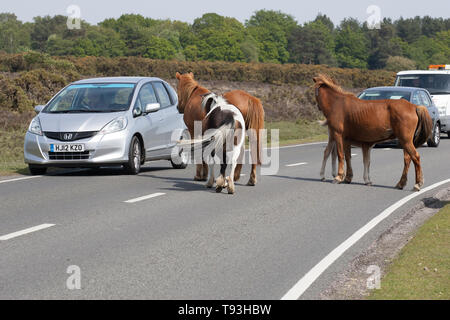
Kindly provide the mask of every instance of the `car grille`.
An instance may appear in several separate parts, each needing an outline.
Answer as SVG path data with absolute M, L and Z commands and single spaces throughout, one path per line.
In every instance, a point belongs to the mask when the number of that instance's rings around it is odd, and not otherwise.
M 85 160 L 89 159 L 90 155 L 90 151 L 86 151 L 82 152 L 48 152 L 49 158 L 51 160 Z
M 85 139 L 95 136 L 98 132 L 99 131 L 87 131 L 85 132 L 44 132 L 44 135 L 49 138 L 52 139 L 60 141 L 65 141 L 69 142 L 78 140 Z

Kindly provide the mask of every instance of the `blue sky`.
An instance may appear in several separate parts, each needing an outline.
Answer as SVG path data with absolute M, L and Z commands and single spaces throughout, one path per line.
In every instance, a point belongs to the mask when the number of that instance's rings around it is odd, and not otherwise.
M 131 0 L 124 0 L 120 1 L 114 0 L 39 0 L 35 1 L 25 0 L 0 0 L 0 12 L 13 12 L 23 21 L 32 21 L 33 16 L 62 14 L 67 15 L 66 10 L 71 5 L 77 5 L 81 10 L 81 18 L 94 24 L 110 17 L 118 17 L 124 13 L 138 13 L 151 18 L 160 19 L 168 18 L 190 22 L 204 13 L 215 12 L 222 15 L 234 17 L 243 22 L 251 16 L 254 11 L 261 9 L 269 9 L 280 10 L 293 16 L 300 23 L 312 20 L 320 12 L 327 15 L 336 23 L 340 22 L 344 17 L 354 17 L 364 22 L 370 15 L 366 11 L 370 5 L 378 5 L 382 17 L 400 18 L 400 16 L 409 17 L 429 15 L 433 17 L 450 18 L 450 0 L 444 0 L 399 0 L 359 0 L 340 0 L 318 0 L 314 1 L 290 0 L 260 0 L 256 1 L 234 0 L 213 1 L 197 0 L 149 0 L 145 1 Z

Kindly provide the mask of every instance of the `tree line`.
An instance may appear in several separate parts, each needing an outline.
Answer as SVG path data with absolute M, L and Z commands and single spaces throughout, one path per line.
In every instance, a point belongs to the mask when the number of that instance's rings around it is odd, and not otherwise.
M 290 15 L 279 11 L 258 10 L 244 24 L 234 18 L 208 13 L 194 20 L 192 24 L 179 21 L 151 19 L 138 14 L 126 14 L 116 19 L 107 19 L 94 26 L 82 20 L 80 29 L 68 29 L 67 24 L 67 17 L 61 15 L 53 16 L 35 17 L 32 22 L 22 23 L 13 13 L 0 13 L 0 51 L 7 53 L 16 53 L 35 51 L 55 56 L 84 56 L 109 57 L 133 56 L 154 59 L 188 61 L 263 62 L 276 63 L 322 64 L 333 67 L 371 69 L 385 69 L 395 71 L 402 69 L 425 68 L 429 64 L 450 63 L 450 19 L 434 18 L 428 16 L 394 20 L 385 18 L 378 29 L 371 29 L 366 22 L 362 23 L 352 18 L 344 19 L 339 25 L 335 25 L 326 15 L 320 14 L 312 21 L 300 24 Z

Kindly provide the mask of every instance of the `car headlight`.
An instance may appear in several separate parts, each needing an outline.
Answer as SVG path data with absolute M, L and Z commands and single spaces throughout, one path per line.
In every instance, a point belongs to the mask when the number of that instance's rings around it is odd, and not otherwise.
M 31 133 L 42 136 L 42 130 L 39 118 L 37 117 L 35 117 L 31 122 L 28 131 Z
M 126 117 L 121 117 L 117 118 L 108 123 L 100 132 L 102 134 L 107 134 L 116 132 L 124 130 L 127 126 L 127 124 L 128 122 Z

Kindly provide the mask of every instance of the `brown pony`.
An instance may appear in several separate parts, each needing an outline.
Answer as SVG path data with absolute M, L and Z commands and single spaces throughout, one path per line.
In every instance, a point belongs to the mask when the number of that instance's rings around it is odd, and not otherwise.
M 241 112 L 245 121 L 246 129 L 249 135 L 256 134 L 256 139 L 257 143 L 256 150 L 253 144 L 251 144 L 252 166 L 250 178 L 247 184 L 253 186 L 257 183 L 256 172 L 256 166 L 261 164 L 261 130 L 264 129 L 264 110 L 260 100 L 241 90 L 234 90 L 226 93 L 223 96 L 229 103 L 237 107 Z M 179 99 L 178 111 L 184 115 L 184 121 L 192 138 L 194 135 L 194 122 L 203 120 L 206 115 L 205 111 L 202 107 L 202 96 L 211 91 L 199 85 L 195 79 L 193 73 L 181 74 L 177 72 L 176 77 L 178 81 L 177 91 Z M 201 181 L 206 181 L 208 174 L 208 166 L 205 163 L 197 165 L 196 175 L 194 180 Z M 242 164 L 237 164 L 233 180 L 238 181 L 241 174 Z
M 339 183 L 344 182 L 344 153 L 347 166 L 345 182 L 350 183 L 353 176 L 351 165 L 351 145 L 357 145 L 363 148 L 365 171 L 370 164 L 370 150 L 373 145 L 380 142 L 397 138 L 404 151 L 404 169 L 400 180 L 396 186 L 399 189 L 403 189 L 407 182 L 407 174 L 412 159 L 415 166 L 416 182 L 414 189 L 419 191 L 424 182 L 420 161 L 420 156 L 416 149 L 427 141 L 432 131 L 432 121 L 426 107 L 422 106 L 417 106 L 405 100 L 375 100 L 369 101 L 361 100 L 351 93 L 345 92 L 332 80 L 326 76 L 320 75 L 312 79 L 315 83 L 315 94 L 319 108 L 327 118 L 331 139 L 335 140 L 339 161 L 338 174 L 334 182 Z

